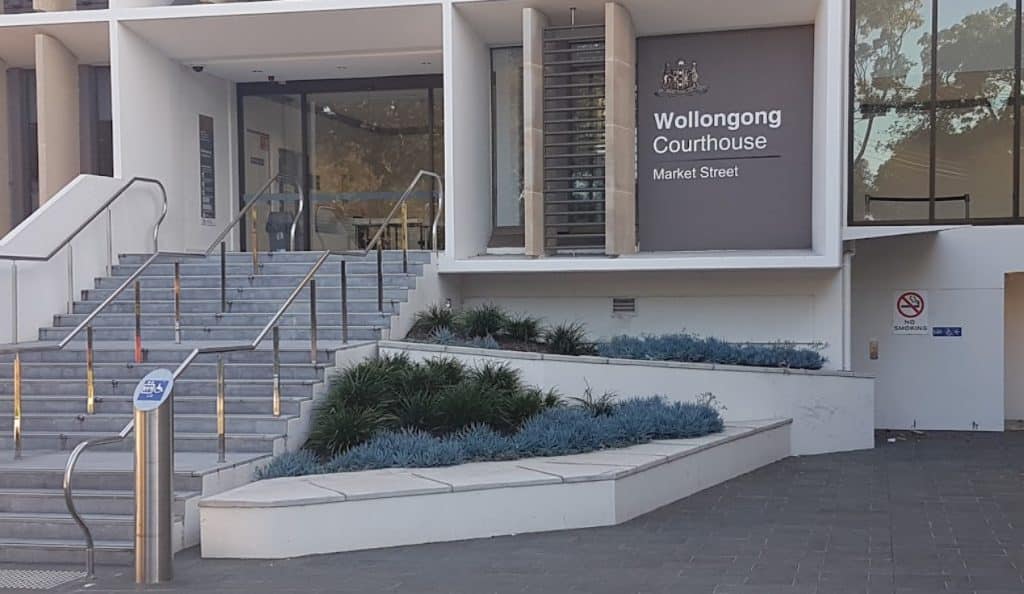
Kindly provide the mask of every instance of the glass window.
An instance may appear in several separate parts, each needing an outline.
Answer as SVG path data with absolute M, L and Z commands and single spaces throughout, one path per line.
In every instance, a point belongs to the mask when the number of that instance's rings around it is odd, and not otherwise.
M 934 223 L 967 220 L 1006 220 L 1014 217 L 1014 157 L 1020 150 L 1014 138 L 1016 103 L 1014 96 L 1018 65 L 1015 56 L 1015 33 L 1019 17 L 1013 0 L 855 0 L 853 25 L 850 212 L 852 224 L 868 222 Z
M 493 156 L 493 189 L 494 195 L 493 220 L 495 228 L 523 227 L 523 136 L 524 130 L 523 115 L 523 84 L 522 47 L 493 48 L 492 55 Z

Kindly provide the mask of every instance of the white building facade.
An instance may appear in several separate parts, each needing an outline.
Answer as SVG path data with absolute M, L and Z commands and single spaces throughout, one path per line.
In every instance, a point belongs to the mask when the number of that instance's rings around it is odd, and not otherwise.
M 1024 418 L 1024 265 L 1020 205 L 1021 9 L 1008 0 L 617 0 L 468 0 L 299 0 L 190 4 L 143 0 L 29 6 L 8 0 L 0 17 L 0 103 L 0 229 L 5 232 L 29 216 L 56 232 L 79 225 L 67 208 L 47 213 L 47 201 L 63 192 L 102 202 L 102 182 L 76 174 L 159 179 L 170 196 L 160 249 L 203 250 L 248 199 L 270 197 L 250 233 L 232 233 L 233 250 L 359 249 L 419 169 L 440 173 L 444 187 L 424 185 L 409 213 L 411 247 L 431 248 L 430 221 L 443 208 L 443 248 L 437 262 L 442 297 L 458 305 L 491 302 L 554 322 L 583 321 L 592 337 L 685 331 L 741 342 L 787 341 L 820 345 L 831 368 L 876 376 L 876 427 L 1003 431 L 1005 421 Z M 63 306 L 66 294 L 87 287 L 108 263 L 101 249 L 81 246 L 69 281 L 62 262 L 21 273 L 47 295 L 20 305 L 17 326 L 0 314 L 0 336 L 26 341 Z M 148 250 L 147 226 L 155 215 L 152 188 L 134 188 L 135 204 L 115 213 L 114 252 Z M 0 268 L 0 295 L 10 295 L 11 272 Z M 298 216 L 297 245 L 290 245 L 286 231 Z

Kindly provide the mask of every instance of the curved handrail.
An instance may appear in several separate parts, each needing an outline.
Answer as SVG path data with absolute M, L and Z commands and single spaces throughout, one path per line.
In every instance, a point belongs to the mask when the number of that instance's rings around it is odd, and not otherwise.
M 126 439 L 134 429 L 134 420 L 132 420 L 116 435 L 92 439 L 81 442 L 76 446 L 70 455 L 66 464 L 62 484 L 65 503 L 68 510 L 73 519 L 82 530 L 86 540 L 86 560 L 87 576 L 92 578 L 95 574 L 95 544 L 90 530 L 74 505 L 73 496 L 73 472 L 81 455 L 87 448 L 117 443 Z
M 247 201 L 235 216 L 210 244 L 204 253 L 206 256 L 211 255 L 237 224 L 242 221 L 252 208 L 260 202 L 260 201 L 269 190 L 273 183 L 286 176 L 279 172 L 269 179 L 264 184 L 251 200 Z M 305 199 L 305 194 L 301 186 L 302 185 L 298 185 L 299 199 L 299 209 L 293 220 L 291 228 L 291 247 L 294 252 L 295 246 L 295 237 L 297 225 L 300 217 L 304 209 Z
M 161 213 L 154 227 L 153 235 L 154 251 L 158 251 L 160 228 L 168 211 L 168 202 L 166 189 L 160 180 L 152 178 L 135 176 L 127 182 L 87 219 L 82 223 L 71 233 L 62 240 L 60 244 L 45 256 L 34 256 L 11 254 L 0 254 L 0 260 L 31 261 L 48 261 L 65 247 L 115 201 L 121 196 L 134 184 L 138 182 L 152 183 L 158 186 L 162 195 L 162 208 Z
M 438 253 L 438 229 L 441 218 L 445 208 L 445 197 L 442 177 L 436 174 L 433 174 L 438 184 L 438 208 L 431 228 L 432 248 L 435 255 Z

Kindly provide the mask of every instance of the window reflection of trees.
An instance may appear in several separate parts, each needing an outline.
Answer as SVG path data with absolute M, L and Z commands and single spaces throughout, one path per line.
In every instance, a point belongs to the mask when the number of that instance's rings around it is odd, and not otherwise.
M 927 198 L 931 196 L 971 195 L 971 216 L 979 219 L 1012 216 L 1014 85 L 1014 31 L 1017 21 L 1016 9 L 1004 0 L 940 0 L 939 4 L 937 44 L 933 46 L 931 0 L 857 0 L 853 70 L 854 98 L 852 168 L 853 221 L 866 219 L 864 195 Z M 928 220 L 930 205 L 926 202 L 872 205 L 871 216 L 883 220 Z M 935 204 L 935 220 L 963 218 L 963 203 L 943 202 Z M 937 58 L 933 81 L 932 51 Z

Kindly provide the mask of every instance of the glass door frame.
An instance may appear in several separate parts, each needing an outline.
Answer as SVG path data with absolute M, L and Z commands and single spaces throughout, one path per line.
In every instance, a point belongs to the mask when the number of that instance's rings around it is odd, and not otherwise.
M 429 129 L 433 131 L 437 125 L 433 107 L 435 90 L 443 88 L 443 76 L 439 74 L 362 78 L 310 80 L 275 82 L 236 83 L 237 124 L 237 141 L 238 208 L 244 207 L 246 194 L 245 181 L 245 124 L 244 99 L 249 96 L 296 95 L 300 98 L 302 149 L 304 161 L 301 183 L 302 191 L 310 202 L 304 209 L 302 216 L 303 240 L 298 250 L 311 251 L 313 233 L 312 176 L 309 167 L 312 141 L 309 128 L 308 98 L 309 94 L 353 91 L 422 90 L 426 92 L 430 107 L 427 111 Z M 435 134 L 429 133 L 431 169 L 436 171 L 435 154 Z M 247 251 L 248 234 L 243 232 L 240 236 L 240 250 Z

